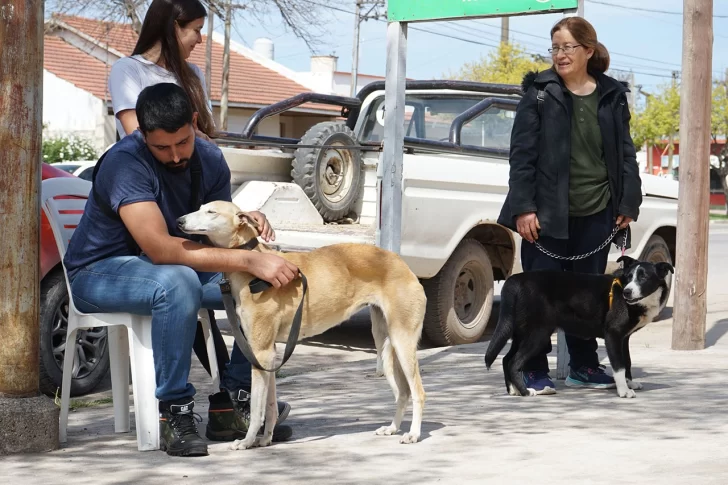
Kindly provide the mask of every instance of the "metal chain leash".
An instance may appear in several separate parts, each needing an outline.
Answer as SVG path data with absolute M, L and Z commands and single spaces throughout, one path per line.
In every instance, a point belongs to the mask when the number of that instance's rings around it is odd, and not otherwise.
M 587 253 L 581 255 L 565 257 L 554 253 L 547 250 L 537 242 L 534 243 L 538 249 L 545 254 L 555 259 L 569 261 L 581 260 L 591 256 L 599 252 L 607 246 L 609 245 L 612 240 L 620 230 L 619 226 L 615 226 L 615 228 L 607 239 L 597 248 Z M 627 237 L 627 231 L 625 231 L 623 242 L 621 246 L 619 246 L 623 253 L 623 255 L 626 249 Z

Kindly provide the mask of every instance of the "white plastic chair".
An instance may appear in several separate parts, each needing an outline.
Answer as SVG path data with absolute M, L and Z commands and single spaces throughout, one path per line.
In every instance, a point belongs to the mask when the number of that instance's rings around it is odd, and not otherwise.
M 128 385 L 130 354 L 138 450 L 143 451 L 159 449 L 159 422 L 158 401 L 155 396 L 156 384 L 152 349 L 151 328 L 151 317 L 124 313 L 103 313 L 85 314 L 78 311 L 74 305 L 68 280 L 64 266 L 64 275 L 69 296 L 68 323 L 66 342 L 74 342 L 78 329 L 108 327 L 107 343 L 109 352 L 115 427 L 115 433 L 130 432 Z M 92 186 L 91 182 L 76 178 L 61 177 L 43 180 L 41 188 L 41 206 L 48 217 L 62 261 L 70 239 L 80 220 Z M 72 372 L 76 355 L 73 347 L 67 344 L 64 356 L 59 431 L 60 442 L 66 443 Z M 214 344 L 210 328 L 210 322 L 206 310 L 200 310 L 199 315 L 204 333 L 214 388 L 219 388 L 219 376 Z

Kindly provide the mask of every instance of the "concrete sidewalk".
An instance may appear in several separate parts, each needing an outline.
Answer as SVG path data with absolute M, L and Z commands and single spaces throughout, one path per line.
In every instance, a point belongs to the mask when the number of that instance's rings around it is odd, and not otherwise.
M 635 377 L 646 386 L 634 400 L 619 399 L 614 391 L 574 390 L 557 381 L 557 395 L 518 399 L 505 395 L 500 358 L 489 373 L 482 364 L 486 343 L 420 351 L 421 370 L 427 397 L 421 443 L 401 446 L 398 437 L 377 437 L 372 431 L 391 420 L 395 403 L 385 379 L 373 377 L 374 355 L 363 352 L 364 359 L 338 362 L 330 369 L 309 371 L 279 380 L 279 396 L 294 406 L 287 422 L 294 428 L 294 440 L 262 449 L 230 451 L 225 443 L 212 443 L 208 458 L 172 458 L 161 452 L 137 452 L 134 433 L 114 435 L 111 405 L 82 409 L 71 414 L 68 445 L 57 452 L 0 458 L 0 483 L 22 484 L 216 483 L 288 484 L 293 483 L 471 483 L 677 483 L 728 484 L 728 464 L 725 460 L 728 432 L 725 409 L 728 398 L 728 337 L 728 301 L 710 307 L 707 350 L 691 352 L 670 351 L 671 323 L 669 319 L 648 326 L 632 338 Z M 192 380 L 198 387 L 197 411 L 206 421 L 208 384 L 198 363 Z M 292 370 L 306 357 L 299 350 L 289 363 Z M 552 369 L 555 363 L 555 351 L 551 356 Z

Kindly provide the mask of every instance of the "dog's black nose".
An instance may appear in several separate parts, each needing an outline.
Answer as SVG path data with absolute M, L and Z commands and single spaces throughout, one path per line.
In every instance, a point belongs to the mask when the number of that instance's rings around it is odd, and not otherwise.
M 629 288 L 625 288 L 623 291 L 623 296 L 628 299 L 632 297 L 632 290 Z
M 180 225 L 184 224 L 185 216 L 182 216 L 177 219 L 177 224 Z

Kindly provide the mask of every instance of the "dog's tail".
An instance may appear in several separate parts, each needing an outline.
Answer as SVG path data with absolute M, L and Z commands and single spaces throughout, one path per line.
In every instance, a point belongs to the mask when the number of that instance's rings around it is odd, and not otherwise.
M 486 368 L 489 370 L 499 353 L 514 333 L 514 326 L 517 298 L 517 286 L 515 281 L 506 281 L 502 289 L 501 294 L 500 310 L 498 322 L 484 357 Z

